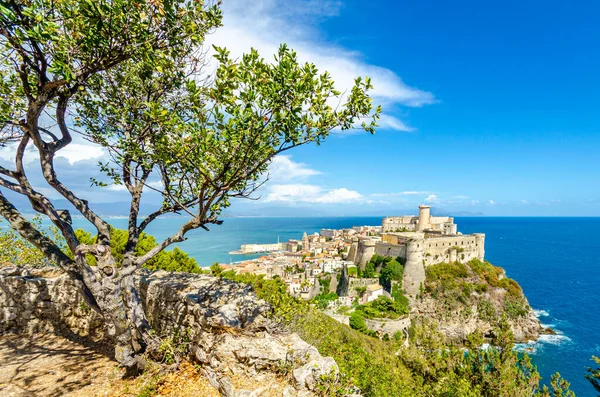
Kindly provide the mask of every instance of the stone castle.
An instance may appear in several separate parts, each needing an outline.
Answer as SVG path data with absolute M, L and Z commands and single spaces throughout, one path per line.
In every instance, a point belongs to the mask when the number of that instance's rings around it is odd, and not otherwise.
M 479 233 L 464 235 L 458 232 L 453 217 L 433 217 L 430 213 L 430 206 L 420 205 L 418 217 L 413 216 L 391 217 L 384 218 L 382 222 L 382 233 L 381 238 L 371 237 L 357 237 L 353 239 L 347 259 L 352 261 L 363 270 L 373 255 L 399 257 L 403 262 L 405 268 L 403 282 L 404 289 L 410 295 L 416 295 L 419 291 L 420 285 L 425 279 L 425 267 L 436 263 L 460 261 L 465 262 L 474 259 L 484 260 L 484 254 L 485 234 Z

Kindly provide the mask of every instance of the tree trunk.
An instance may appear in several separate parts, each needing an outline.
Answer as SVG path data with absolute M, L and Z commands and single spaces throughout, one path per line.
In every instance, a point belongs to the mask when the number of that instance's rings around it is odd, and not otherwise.
M 93 292 L 102 311 L 109 335 L 115 342 L 115 359 L 122 365 L 129 368 L 139 366 L 142 361 L 140 357 L 150 341 L 149 334 L 150 327 L 146 317 L 145 312 L 132 275 L 122 276 L 113 268 L 114 274 L 103 274 L 99 290 Z M 99 262 L 97 268 L 103 269 Z

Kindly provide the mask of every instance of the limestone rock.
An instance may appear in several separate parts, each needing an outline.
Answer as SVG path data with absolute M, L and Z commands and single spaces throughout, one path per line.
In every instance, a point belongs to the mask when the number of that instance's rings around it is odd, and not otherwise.
M 228 376 L 240 374 L 259 380 L 266 374 L 287 372 L 294 382 L 282 394 L 297 397 L 314 396 L 313 390 L 322 375 L 337 374 L 338 368 L 333 358 L 321 356 L 315 347 L 302 340 L 297 334 L 271 331 L 278 328 L 267 315 L 271 312 L 270 305 L 256 297 L 251 287 L 211 276 L 185 273 L 153 272 L 142 270 L 134 277 L 149 321 L 158 334 L 169 335 L 176 329 L 189 331 L 191 358 L 202 364 L 208 379 L 225 397 L 253 397 L 258 393 L 250 390 L 236 390 Z M 0 267 L 0 332 L 38 332 L 42 331 L 67 332 L 96 340 L 103 339 L 106 333 L 102 317 L 88 307 L 72 281 L 55 268 L 31 269 L 16 267 Z

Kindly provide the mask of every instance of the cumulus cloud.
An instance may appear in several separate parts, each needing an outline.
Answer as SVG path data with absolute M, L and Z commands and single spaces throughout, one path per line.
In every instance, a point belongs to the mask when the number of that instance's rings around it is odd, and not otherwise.
M 322 203 L 341 203 L 354 202 L 358 201 L 362 199 L 362 195 L 355 191 L 349 190 L 345 188 L 338 189 L 334 189 L 319 197 L 315 199 L 315 202 Z
M 358 53 L 324 41 L 321 34 L 314 26 L 315 21 L 336 15 L 341 5 L 340 1 L 290 0 L 260 0 L 253 2 L 251 8 L 245 0 L 232 0 L 223 4 L 224 26 L 208 37 L 208 44 L 226 47 L 232 55 L 238 57 L 255 47 L 263 57 L 267 58 L 275 54 L 281 43 L 286 43 L 297 52 L 300 61 L 313 63 L 321 70 L 327 70 L 336 82 L 336 86 L 341 92 L 351 88 L 357 75 L 371 77 L 374 88 L 372 94 L 377 102 L 390 107 L 397 105 L 412 107 L 419 107 L 436 102 L 432 93 L 407 85 L 394 71 L 366 62 Z M 382 128 L 404 131 L 412 131 L 413 129 L 391 114 L 384 114 L 380 122 Z
M 341 188 L 326 190 L 316 185 L 304 184 L 280 184 L 272 186 L 265 199 L 266 202 L 277 202 L 296 203 L 301 202 L 327 204 L 356 202 L 362 200 L 363 196 L 359 193 L 345 188 Z
M 322 173 L 311 168 L 305 164 L 293 161 L 290 155 L 279 155 L 274 158 L 269 167 L 269 179 L 273 181 L 294 179 L 301 178 L 305 178 L 320 174 Z
M 440 202 L 440 198 L 437 195 L 433 194 L 429 194 L 424 200 L 425 202 L 430 203 L 438 203 Z

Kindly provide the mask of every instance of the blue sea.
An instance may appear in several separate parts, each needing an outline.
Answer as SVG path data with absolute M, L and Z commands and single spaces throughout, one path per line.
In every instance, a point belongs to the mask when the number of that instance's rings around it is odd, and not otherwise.
M 517 280 L 542 322 L 557 331 L 560 335 L 543 337 L 540 341 L 521 348 L 529 352 L 545 381 L 549 381 L 550 375 L 558 371 L 569 381 L 578 396 L 595 396 L 594 390 L 584 377 L 586 368 L 593 364 L 590 359 L 593 354 L 600 357 L 600 218 L 455 217 L 459 230 L 464 233 L 482 232 L 486 234 L 486 260 L 507 270 L 508 276 Z M 345 217 L 299 218 L 227 218 L 222 225 L 213 227 L 210 232 L 199 230 L 188 233 L 188 240 L 178 245 L 195 258 L 201 266 L 208 266 L 217 261 L 228 263 L 251 258 L 254 256 L 229 255 L 228 252 L 238 249 L 243 243 L 266 243 L 301 238 L 303 232 L 312 233 L 317 232 L 322 228 L 341 228 L 359 225 L 381 225 L 381 217 Z M 184 220 L 177 218 L 158 219 L 147 231 L 159 238 L 167 237 Z M 112 219 L 113 226 L 125 228 L 126 219 Z M 74 220 L 74 226 L 90 230 L 83 220 Z

